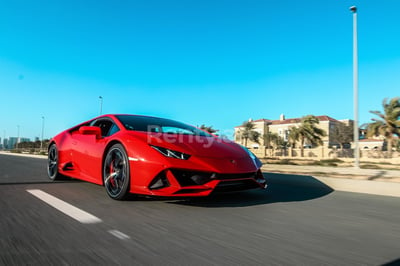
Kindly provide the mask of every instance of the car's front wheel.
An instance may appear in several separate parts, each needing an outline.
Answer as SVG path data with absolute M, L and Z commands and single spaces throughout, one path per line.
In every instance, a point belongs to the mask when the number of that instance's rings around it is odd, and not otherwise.
M 48 153 L 48 158 L 47 169 L 48 177 L 53 181 L 57 180 L 62 179 L 62 175 L 59 173 L 58 168 L 59 161 L 58 152 L 56 144 L 52 144 L 49 148 Z
M 114 144 L 107 152 L 104 160 L 103 169 L 103 180 L 106 191 L 109 196 L 113 199 L 118 200 L 122 200 L 126 198 L 129 193 L 130 173 L 128 157 L 124 148 L 121 144 Z

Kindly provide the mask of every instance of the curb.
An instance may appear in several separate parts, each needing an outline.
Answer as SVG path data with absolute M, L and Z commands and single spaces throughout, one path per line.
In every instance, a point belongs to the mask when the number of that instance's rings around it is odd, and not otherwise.
M 14 156 L 27 157 L 41 159 L 47 159 L 47 155 L 36 155 L 32 154 L 16 153 L 6 152 L 0 151 L 0 155 L 9 155 Z

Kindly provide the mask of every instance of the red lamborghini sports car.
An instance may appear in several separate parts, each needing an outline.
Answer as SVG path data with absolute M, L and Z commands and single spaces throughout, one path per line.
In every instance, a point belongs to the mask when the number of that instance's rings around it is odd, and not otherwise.
M 260 170 L 262 164 L 256 156 L 245 148 L 229 140 L 212 135 L 195 127 L 171 120 L 153 117 L 133 115 L 103 115 L 73 127 L 60 133 L 50 140 L 48 151 L 48 163 L 47 167 L 49 178 L 54 181 L 64 176 L 71 177 L 105 186 L 107 194 L 112 198 L 118 200 L 124 199 L 129 193 L 159 196 L 208 196 L 212 191 L 219 192 L 233 191 L 257 188 L 266 188 L 266 182 Z

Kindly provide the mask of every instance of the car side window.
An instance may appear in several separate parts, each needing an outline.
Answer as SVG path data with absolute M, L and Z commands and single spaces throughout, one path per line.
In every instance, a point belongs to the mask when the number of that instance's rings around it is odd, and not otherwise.
M 110 136 L 114 134 L 119 131 L 119 129 L 117 125 L 113 124 L 108 133 L 108 136 Z
M 104 120 L 98 120 L 93 123 L 93 126 L 96 126 L 100 128 L 101 129 L 102 137 L 106 137 L 111 135 L 119 131 L 119 129 L 112 121 L 107 119 L 102 119 Z

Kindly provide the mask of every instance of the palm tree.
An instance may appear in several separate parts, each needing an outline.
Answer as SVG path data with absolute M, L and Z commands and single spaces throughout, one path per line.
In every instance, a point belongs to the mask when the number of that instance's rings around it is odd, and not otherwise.
M 388 102 L 387 98 L 384 99 L 382 105 L 383 105 L 384 113 L 382 113 L 379 111 L 371 111 L 369 112 L 376 115 L 381 119 L 371 119 L 375 122 L 369 124 L 367 130 L 367 137 L 376 136 L 380 136 L 378 135 L 384 136 L 387 142 L 388 156 L 391 157 L 392 155 L 392 149 L 394 141 L 394 135 L 400 136 L 400 97 L 395 97 Z
M 207 133 L 213 134 L 217 132 L 219 130 L 214 129 L 213 126 L 205 126 L 203 123 L 199 128 L 203 130 L 209 132 Z
M 291 128 L 291 131 L 289 137 L 293 142 L 300 141 L 301 157 L 304 157 L 304 145 L 306 140 L 312 144 L 317 146 L 323 144 L 322 139 L 323 136 L 326 136 L 326 132 L 322 129 L 316 126 L 319 122 L 318 118 L 312 115 L 309 115 L 302 118 L 300 126 Z
M 299 128 L 297 127 L 290 127 L 288 137 L 288 142 L 290 149 L 291 147 L 290 154 L 291 152 L 290 156 L 293 156 L 293 148 L 295 148 L 296 144 L 296 143 L 299 139 L 300 135 L 299 134 Z
M 298 127 L 290 127 L 288 138 L 290 145 L 293 148 L 295 148 L 295 145 L 297 141 L 298 141 L 300 137 L 299 132 L 300 132 Z
M 275 149 L 273 148 L 275 147 L 270 145 L 275 144 L 277 146 L 278 139 L 279 137 L 277 133 L 274 133 L 269 131 L 265 134 L 264 135 L 264 144 L 265 148 L 269 150 L 270 148 Z
M 242 125 L 241 126 L 241 130 L 240 128 L 239 133 L 241 137 L 245 141 L 244 146 L 247 147 L 247 144 L 248 140 L 249 140 L 256 143 L 260 143 L 259 139 L 261 135 L 260 133 L 254 130 L 255 128 L 255 123 L 250 120 L 248 121 L 244 121 Z
M 264 145 L 268 150 L 271 146 L 271 143 L 275 137 L 276 133 L 273 133 L 269 131 L 266 133 L 265 133 L 263 137 L 264 137 Z
M 284 151 L 285 151 L 287 147 L 287 143 L 284 139 L 284 138 L 280 136 L 277 133 L 276 136 L 274 136 L 273 142 L 277 149 L 279 148 L 281 151 L 282 155 L 285 155 Z

